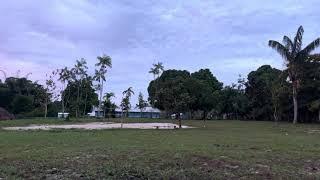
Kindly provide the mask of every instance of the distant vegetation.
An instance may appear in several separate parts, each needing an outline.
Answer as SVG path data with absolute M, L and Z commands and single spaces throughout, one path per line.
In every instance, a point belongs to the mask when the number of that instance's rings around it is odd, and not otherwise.
M 143 94 L 140 92 L 137 106 L 142 112 L 148 104 L 165 112 L 167 116 L 183 113 L 183 118 L 196 119 L 229 119 L 278 121 L 309 122 L 315 122 L 320 121 L 320 54 L 311 54 L 320 44 L 319 38 L 302 49 L 303 28 L 299 27 L 296 35 L 292 41 L 289 37 L 284 36 L 282 44 L 274 40 L 269 41 L 269 46 L 277 51 L 285 61 L 287 68 L 283 70 L 273 68 L 269 65 L 264 65 L 249 73 L 247 78 L 239 77 L 238 82 L 225 87 L 213 74 L 208 68 L 191 73 L 185 70 L 165 69 L 162 63 L 153 64 L 149 72 L 154 76 L 148 87 L 148 102 L 143 99 Z M 56 116 L 58 111 L 63 112 L 69 112 L 71 116 L 78 118 L 86 115 L 91 110 L 92 106 L 97 106 L 104 112 L 105 116 L 112 116 L 117 106 L 112 100 L 114 93 L 110 92 L 103 93 L 108 69 L 112 67 L 111 57 L 105 55 L 97 58 L 95 74 L 89 75 L 86 59 L 76 60 L 74 67 L 58 69 L 47 75 L 47 79 L 44 85 L 28 80 L 27 78 L 9 77 L 4 82 L 0 82 L 0 107 L 4 108 L 17 117 Z M 124 91 L 120 107 L 125 117 L 131 107 L 130 98 L 134 94 L 132 86 Z M 62 84 L 62 88 L 58 88 L 57 84 Z

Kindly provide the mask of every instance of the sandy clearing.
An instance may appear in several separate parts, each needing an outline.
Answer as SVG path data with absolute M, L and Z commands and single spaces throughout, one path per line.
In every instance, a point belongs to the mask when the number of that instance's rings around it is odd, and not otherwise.
M 2 129 L 9 130 L 42 130 L 63 129 L 85 129 L 89 130 L 102 129 L 119 129 L 117 128 L 134 129 L 173 129 L 178 126 L 177 124 L 169 123 L 123 123 L 121 128 L 121 123 L 103 122 L 104 123 L 98 122 L 92 122 L 94 123 L 78 124 L 58 125 L 33 125 L 21 127 L 7 127 Z M 193 127 L 187 126 L 182 126 L 182 128 L 191 128 Z

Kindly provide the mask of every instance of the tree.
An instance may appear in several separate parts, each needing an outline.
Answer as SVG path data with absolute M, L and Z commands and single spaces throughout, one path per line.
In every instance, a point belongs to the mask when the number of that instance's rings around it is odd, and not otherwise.
M 52 97 L 53 98 L 55 99 L 56 95 L 55 97 L 54 92 L 56 89 L 56 84 L 53 79 L 57 72 L 55 71 L 53 71 L 49 76 L 47 80 L 46 78 L 45 87 L 44 100 L 43 104 L 45 109 L 44 113 L 44 117 L 47 118 L 48 109 L 48 105 L 51 101 Z
M 123 91 L 123 96 L 124 96 L 120 105 L 123 113 L 125 110 L 125 117 L 129 116 L 128 115 L 129 110 L 131 109 L 131 105 L 130 100 L 131 96 L 134 94 L 134 90 L 133 92 L 132 87 L 129 87 L 127 90 Z
M 191 78 L 188 84 L 189 89 L 190 88 L 191 92 L 194 96 L 195 102 L 192 107 L 192 110 L 196 111 L 199 110 L 203 111 L 203 115 L 202 119 L 205 121 L 207 117 L 208 112 L 213 110 L 213 109 L 217 110 L 218 108 L 218 101 L 219 93 L 221 90 L 223 86 L 223 84 L 217 80 L 217 78 L 213 75 L 209 69 L 200 69 L 200 70 L 191 74 Z
M 82 89 L 86 91 L 88 93 L 84 94 L 82 93 L 80 97 L 79 98 L 77 93 L 76 93 L 78 89 L 78 84 L 79 84 L 78 80 L 73 82 L 69 82 L 65 90 L 62 95 L 63 96 L 68 97 L 68 101 L 67 99 L 66 104 L 67 109 L 72 116 L 76 115 L 78 109 L 82 109 L 84 110 L 84 114 L 88 113 L 94 105 L 98 105 L 98 96 L 95 91 L 95 90 L 92 85 L 92 82 L 84 81 L 81 85 L 80 89 Z
M 271 84 L 270 93 L 271 91 L 271 99 L 273 111 L 273 117 L 275 122 L 277 123 L 283 118 L 281 117 L 286 117 L 287 111 L 289 110 L 290 106 L 289 98 L 290 96 L 289 91 L 290 93 L 290 88 L 289 84 L 286 80 L 287 74 L 286 76 L 284 72 L 281 72 L 281 74 L 270 82 Z M 270 86 L 269 84 L 268 87 Z
M 138 104 L 136 104 L 136 108 L 140 109 L 140 114 L 142 119 L 142 114 L 144 110 L 145 110 L 148 105 L 147 101 L 144 100 L 143 95 L 140 91 L 138 98 Z
M 88 84 L 90 85 L 88 86 L 84 86 L 86 87 L 82 89 L 85 93 L 84 103 L 83 116 L 85 116 L 87 111 L 88 95 L 92 89 L 93 83 L 93 77 L 88 75 L 85 75 L 87 76 L 83 79 L 83 83 Z
M 299 107 L 302 111 L 302 115 L 306 117 L 304 117 L 305 122 L 307 122 L 320 121 L 320 67 L 320 55 L 316 54 L 309 57 L 307 61 L 303 63 L 302 68 L 304 72 L 302 76 L 300 91 L 301 93 L 299 101 L 301 105 Z
M 238 118 L 240 117 L 245 118 L 246 115 L 248 111 L 248 103 L 249 105 L 248 99 L 243 89 L 239 88 L 242 86 L 235 84 L 230 85 L 232 86 L 227 86 L 222 89 L 220 93 L 219 100 L 219 112 L 223 117 L 223 119 L 230 118 L 240 119 Z
M 131 108 L 130 97 L 131 99 L 131 97 L 134 93 L 131 86 L 127 90 L 123 91 L 123 97 L 120 105 L 122 113 L 122 116 L 123 118 L 123 112 L 125 112 L 125 117 L 128 117 L 128 113 Z M 123 126 L 123 119 L 122 117 L 121 119 L 121 129 Z
M 57 70 L 59 74 L 59 78 L 58 80 L 62 82 L 63 86 L 61 92 L 62 111 L 62 112 L 64 116 L 65 110 L 65 104 L 67 103 L 66 100 L 66 96 L 65 98 L 66 93 L 64 93 L 64 92 L 66 88 L 66 82 L 67 84 L 70 80 L 71 82 L 72 76 L 72 71 L 70 70 L 66 67 L 65 68 Z
M 97 57 L 98 61 L 99 62 L 95 65 L 98 69 L 99 70 L 95 70 L 95 80 L 97 80 L 99 84 L 98 88 L 100 92 L 99 101 L 99 110 L 103 109 L 102 108 L 102 96 L 104 83 L 106 80 L 106 78 L 107 68 L 111 68 L 112 66 L 112 60 L 110 56 L 104 55 L 100 57 L 100 56 Z
M 153 74 L 154 78 L 154 83 L 156 79 L 156 75 L 158 79 L 159 78 L 161 73 L 164 71 L 164 67 L 162 62 L 158 62 L 157 64 L 153 64 L 153 65 L 152 69 L 151 67 L 149 73 Z M 151 100 L 151 104 L 153 108 L 155 106 L 154 104 L 156 100 L 155 98 L 152 102 Z M 151 118 L 153 118 L 153 114 L 151 114 Z
M 115 112 L 116 107 L 117 107 L 115 103 L 113 101 L 112 103 L 112 98 L 116 97 L 115 96 L 114 93 L 110 92 L 109 93 L 105 93 L 104 97 L 103 98 L 104 101 L 103 102 L 104 115 L 106 113 L 108 116 L 109 117 L 111 116 L 110 113 L 114 114 Z
M 153 65 L 152 69 L 151 67 L 149 73 L 153 74 L 154 78 L 155 80 L 157 76 L 159 79 L 159 77 L 164 70 L 164 67 L 162 62 L 158 62 L 157 64 L 153 64 Z
M 316 48 L 320 46 L 320 38 L 318 38 L 312 42 L 303 49 L 302 48 L 302 40 L 304 31 L 302 26 L 300 26 L 293 41 L 288 37 L 286 36 L 283 37 L 283 44 L 279 43 L 279 42 L 272 40 L 269 41 L 269 46 L 277 51 L 284 59 L 287 65 L 287 69 L 288 75 L 292 84 L 292 94 L 294 109 L 294 115 L 293 122 L 295 125 L 298 121 L 298 93 L 300 85 L 301 78 L 301 74 L 303 73 L 300 68 L 301 63 L 305 62 L 312 51 L 316 49 Z
M 19 95 L 15 96 L 15 97 L 12 102 L 13 112 L 15 114 L 20 114 L 27 113 L 31 111 L 32 111 L 33 107 L 33 101 L 32 97 L 27 96 L 23 95 Z
M 77 100 L 76 113 L 76 117 L 77 119 L 80 113 L 80 97 L 82 92 L 81 90 L 81 86 L 83 82 L 84 81 L 88 79 L 86 79 L 88 76 L 87 71 L 88 67 L 86 65 L 87 63 L 85 59 L 83 58 L 79 59 L 81 60 L 77 60 L 75 65 L 71 72 L 74 73 L 73 77 L 75 82 L 79 82 L 77 84 Z
M 33 82 L 23 77 L 23 78 L 8 77 L 5 81 L 4 83 L 0 83 L 0 106 L 3 107 L 12 113 L 19 113 L 20 118 L 28 115 L 29 116 L 39 116 L 39 114 L 43 115 L 42 103 L 44 99 L 43 93 L 44 94 L 45 94 L 45 90 L 42 85 L 39 85 L 37 81 Z M 24 103 L 26 98 L 27 98 L 32 101 L 31 102 L 27 108 L 30 108 L 30 111 L 26 112 L 18 110 L 16 110 L 21 108 L 15 106 L 19 106 L 19 102 L 20 102 Z M 37 114 L 33 114 L 36 110 Z M 17 102 L 13 103 L 15 100 L 15 98 Z
M 190 74 L 188 71 L 172 70 L 164 71 L 160 77 L 154 81 L 150 82 L 148 89 L 149 96 L 149 100 L 154 103 L 155 107 L 161 110 L 165 110 L 169 115 L 174 114 L 179 115 L 180 113 L 184 113 L 188 112 L 191 108 L 192 103 L 194 102 L 194 98 L 190 92 L 187 83 L 190 78 Z M 179 126 L 181 129 L 181 118 L 178 118 L 180 116 L 175 116 L 179 119 Z M 156 99 L 158 101 L 153 101 Z
M 272 98 L 277 98 L 277 95 L 281 95 L 277 91 L 280 87 L 281 81 L 278 80 L 283 71 L 271 67 L 270 65 L 263 65 L 256 70 L 249 73 L 245 91 L 246 91 L 246 94 L 250 100 L 250 106 L 249 115 L 252 119 L 259 120 L 270 120 L 275 117 L 276 111 L 280 108 L 275 104 L 277 100 Z

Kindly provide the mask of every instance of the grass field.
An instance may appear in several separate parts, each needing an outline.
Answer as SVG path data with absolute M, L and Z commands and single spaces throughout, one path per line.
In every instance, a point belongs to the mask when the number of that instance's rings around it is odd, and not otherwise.
M 208 121 L 205 129 L 202 121 L 185 121 L 182 123 L 199 128 L 176 130 L 135 130 L 121 129 L 88 131 L 82 130 L 20 131 L 10 131 L 0 130 L 0 178 L 25 179 L 147 179 L 280 179 L 320 179 L 320 130 L 320 125 L 294 125 L 283 123 L 276 126 L 271 122 L 223 121 Z M 58 120 L 49 120 L 36 119 L 32 120 L 24 120 L 4 121 L 0 122 L 0 127 L 17 126 L 22 126 L 30 124 L 52 124 L 75 123 Z M 149 122 L 153 120 L 126 119 L 130 122 Z M 77 122 L 95 121 L 93 120 L 82 120 Z

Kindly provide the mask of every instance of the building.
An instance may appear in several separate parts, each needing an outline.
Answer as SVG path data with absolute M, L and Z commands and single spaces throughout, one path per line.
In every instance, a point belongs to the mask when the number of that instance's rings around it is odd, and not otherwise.
M 91 117 L 96 117 L 100 118 L 103 117 L 104 112 L 103 111 L 102 109 L 99 109 L 99 107 L 93 106 L 92 108 L 92 112 L 88 113 L 88 116 Z
M 67 118 L 69 115 L 69 113 L 58 112 L 58 116 L 56 117 L 61 118 Z
M 139 109 L 130 109 L 128 113 L 128 117 L 131 118 L 156 118 L 154 119 L 160 118 L 161 111 L 159 109 L 150 107 L 146 107 L 141 113 L 141 110 Z M 121 112 L 123 111 L 119 108 L 118 107 L 115 111 L 115 117 L 119 117 L 117 118 L 123 117 L 125 112 Z

